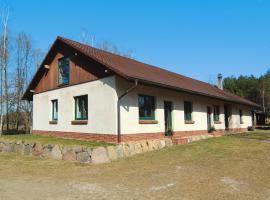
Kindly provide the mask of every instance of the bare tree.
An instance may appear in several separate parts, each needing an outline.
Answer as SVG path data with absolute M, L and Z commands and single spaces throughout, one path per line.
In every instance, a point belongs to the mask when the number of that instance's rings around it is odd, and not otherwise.
M 96 38 L 94 34 L 90 33 L 87 29 L 83 29 L 81 36 L 81 42 L 85 44 L 90 45 L 94 47 L 95 39 Z
M 39 49 L 34 49 L 32 46 L 31 38 L 29 36 L 25 38 L 25 42 L 24 65 L 24 70 L 26 75 L 24 77 L 24 84 L 23 91 L 26 91 L 27 87 L 32 79 L 33 76 L 35 72 L 39 67 L 45 54 L 44 52 Z M 22 112 L 24 115 L 24 122 L 25 130 L 26 134 L 31 132 L 32 120 L 32 102 L 30 101 L 23 101 L 22 104 Z
M 25 131 L 29 133 L 31 129 L 32 121 L 32 102 L 24 101 L 21 100 L 22 96 L 28 85 L 34 73 L 38 68 L 44 55 L 44 53 L 39 49 L 34 49 L 32 46 L 32 42 L 30 36 L 27 34 L 22 32 L 17 34 L 14 41 L 10 36 L 9 31 L 9 9 L 2 11 L 0 26 L 0 127 L 0 136 L 2 135 L 5 125 L 6 125 L 5 129 L 8 131 L 12 128 L 16 128 L 18 131 L 24 124 Z M 12 60 L 12 65 L 8 65 L 10 60 Z M 10 49 L 11 45 L 16 48 Z
M 41 63 L 43 58 L 44 58 L 45 54 L 41 49 L 32 49 L 31 54 L 31 62 L 33 66 L 33 71 L 37 71 Z M 32 78 L 31 76 L 30 80 Z
M 23 84 L 23 88 L 22 92 L 26 90 L 29 83 L 32 79 L 34 73 L 38 68 L 43 58 L 44 54 L 40 49 L 33 49 L 31 40 L 30 36 L 25 34 L 24 41 L 24 69 L 23 67 L 24 73 Z M 22 112 L 24 115 L 24 121 L 25 130 L 26 134 L 31 132 L 32 118 L 32 102 L 28 101 L 23 101 L 22 108 Z M 23 93 L 20 94 L 23 95 Z
M 93 47 L 96 47 L 105 51 L 106 51 L 119 55 L 130 58 L 134 57 L 133 56 L 134 51 L 133 50 L 129 50 L 123 51 L 125 50 L 119 50 L 119 48 L 113 43 L 109 41 L 105 40 L 96 41 L 96 37 L 95 34 L 90 33 L 87 29 L 84 28 L 82 31 L 81 36 L 81 42 L 85 44 L 89 45 Z
M 16 59 L 17 65 L 16 69 L 15 86 L 15 106 L 16 108 L 15 121 L 17 132 L 19 129 L 19 123 L 21 120 L 23 116 L 22 115 L 22 107 L 24 104 L 22 106 L 22 102 L 21 99 L 23 95 L 24 90 L 25 90 L 29 74 L 29 60 L 31 49 L 31 43 L 30 36 L 24 33 L 19 33 L 16 38 Z
M 7 9 L 7 11 L 2 13 L 2 33 L 0 49 L 1 53 L 0 59 L 1 67 L 1 86 L 0 90 L 1 96 L 1 113 L 0 120 L 1 128 L 0 135 L 2 135 L 3 127 L 4 104 L 4 100 L 5 99 L 6 110 L 6 114 L 7 130 L 9 129 L 8 122 L 8 109 L 9 111 L 8 104 L 8 93 L 7 74 L 7 68 L 9 56 L 8 47 L 9 40 L 8 33 L 8 25 L 9 13 L 9 9 Z M 3 83 L 4 85 L 4 98 L 3 97 Z
M 128 51 L 120 50 L 119 49 L 116 45 L 111 42 L 107 41 L 102 41 L 97 44 L 97 48 L 110 52 L 115 54 L 129 58 L 132 58 L 133 56 L 134 51 L 132 50 L 126 50 Z
M 15 121 L 16 125 L 16 129 L 18 130 L 19 126 L 19 120 L 21 112 L 21 100 L 20 102 L 21 95 L 23 88 L 23 37 L 21 33 L 17 35 L 16 42 L 16 49 L 17 53 L 16 54 L 17 58 L 16 59 L 17 65 L 16 69 L 15 86 L 15 95 L 16 117 Z

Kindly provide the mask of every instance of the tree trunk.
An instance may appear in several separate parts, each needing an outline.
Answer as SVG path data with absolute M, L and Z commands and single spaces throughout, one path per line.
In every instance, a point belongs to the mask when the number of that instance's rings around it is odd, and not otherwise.
M 9 109 L 8 92 L 7 76 L 7 72 L 8 54 L 8 25 L 9 9 L 4 17 L 3 15 L 3 18 L 3 53 L 3 63 L 4 81 L 4 92 L 6 108 L 6 121 L 7 133 L 9 130 Z
M 4 73 L 4 91 L 5 97 L 6 113 L 6 129 L 8 133 L 9 130 L 9 106 L 8 91 L 7 76 L 7 69 L 6 64 L 5 62 Z

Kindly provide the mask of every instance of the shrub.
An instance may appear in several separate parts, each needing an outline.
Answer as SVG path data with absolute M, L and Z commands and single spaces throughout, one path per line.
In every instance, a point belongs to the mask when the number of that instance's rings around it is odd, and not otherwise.
M 173 130 L 172 129 L 168 129 L 166 132 L 166 136 L 172 136 L 173 132 Z
M 248 131 L 255 131 L 255 128 L 253 126 L 249 126 L 247 127 Z
M 208 131 L 211 133 L 215 131 L 216 131 L 215 127 L 213 126 L 211 126 Z

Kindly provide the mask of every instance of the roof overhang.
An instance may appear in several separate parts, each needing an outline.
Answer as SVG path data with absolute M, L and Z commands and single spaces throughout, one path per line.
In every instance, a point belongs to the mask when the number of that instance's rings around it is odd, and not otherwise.
M 257 104 L 252 102 L 250 103 L 245 103 L 225 98 L 219 98 L 215 96 L 203 93 L 197 92 L 192 90 L 188 90 L 183 88 L 175 87 L 169 85 L 153 82 L 135 77 L 124 77 L 128 80 L 133 81 L 137 80 L 139 84 L 140 83 L 146 85 L 157 87 L 160 87 L 165 89 L 169 89 L 174 91 L 183 92 L 189 94 L 193 94 L 210 98 L 218 100 L 221 100 L 228 103 L 235 103 L 243 105 L 250 106 L 256 108 L 261 108 L 261 106 Z

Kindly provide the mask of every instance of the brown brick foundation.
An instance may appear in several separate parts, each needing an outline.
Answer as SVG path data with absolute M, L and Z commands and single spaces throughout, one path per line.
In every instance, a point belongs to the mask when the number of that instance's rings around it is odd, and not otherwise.
M 165 132 L 159 132 L 155 133 L 146 133 L 130 134 L 122 134 L 121 137 L 121 141 L 123 142 L 132 141 L 149 140 L 157 139 L 161 139 L 166 137 L 164 133 Z
M 117 143 L 117 135 L 113 134 L 105 134 L 87 133 L 69 132 L 53 131 L 49 131 L 33 130 L 32 133 L 38 135 L 47 135 L 60 137 L 64 138 L 68 138 L 84 140 L 94 140 L 101 141 Z M 148 133 L 126 134 L 122 134 L 121 137 L 121 142 L 136 141 L 145 140 L 149 140 L 166 138 L 167 136 L 164 135 L 164 132 L 158 132 L 156 133 Z M 177 131 L 173 132 L 173 136 L 168 137 L 171 138 L 176 138 L 180 139 L 188 137 L 188 136 L 199 135 L 209 134 L 207 130 L 197 130 L 195 131 Z M 222 135 L 226 133 L 227 132 L 244 132 L 248 130 L 245 128 L 234 128 L 236 129 L 232 129 L 226 130 L 222 129 L 218 130 L 210 134 L 217 135 Z

